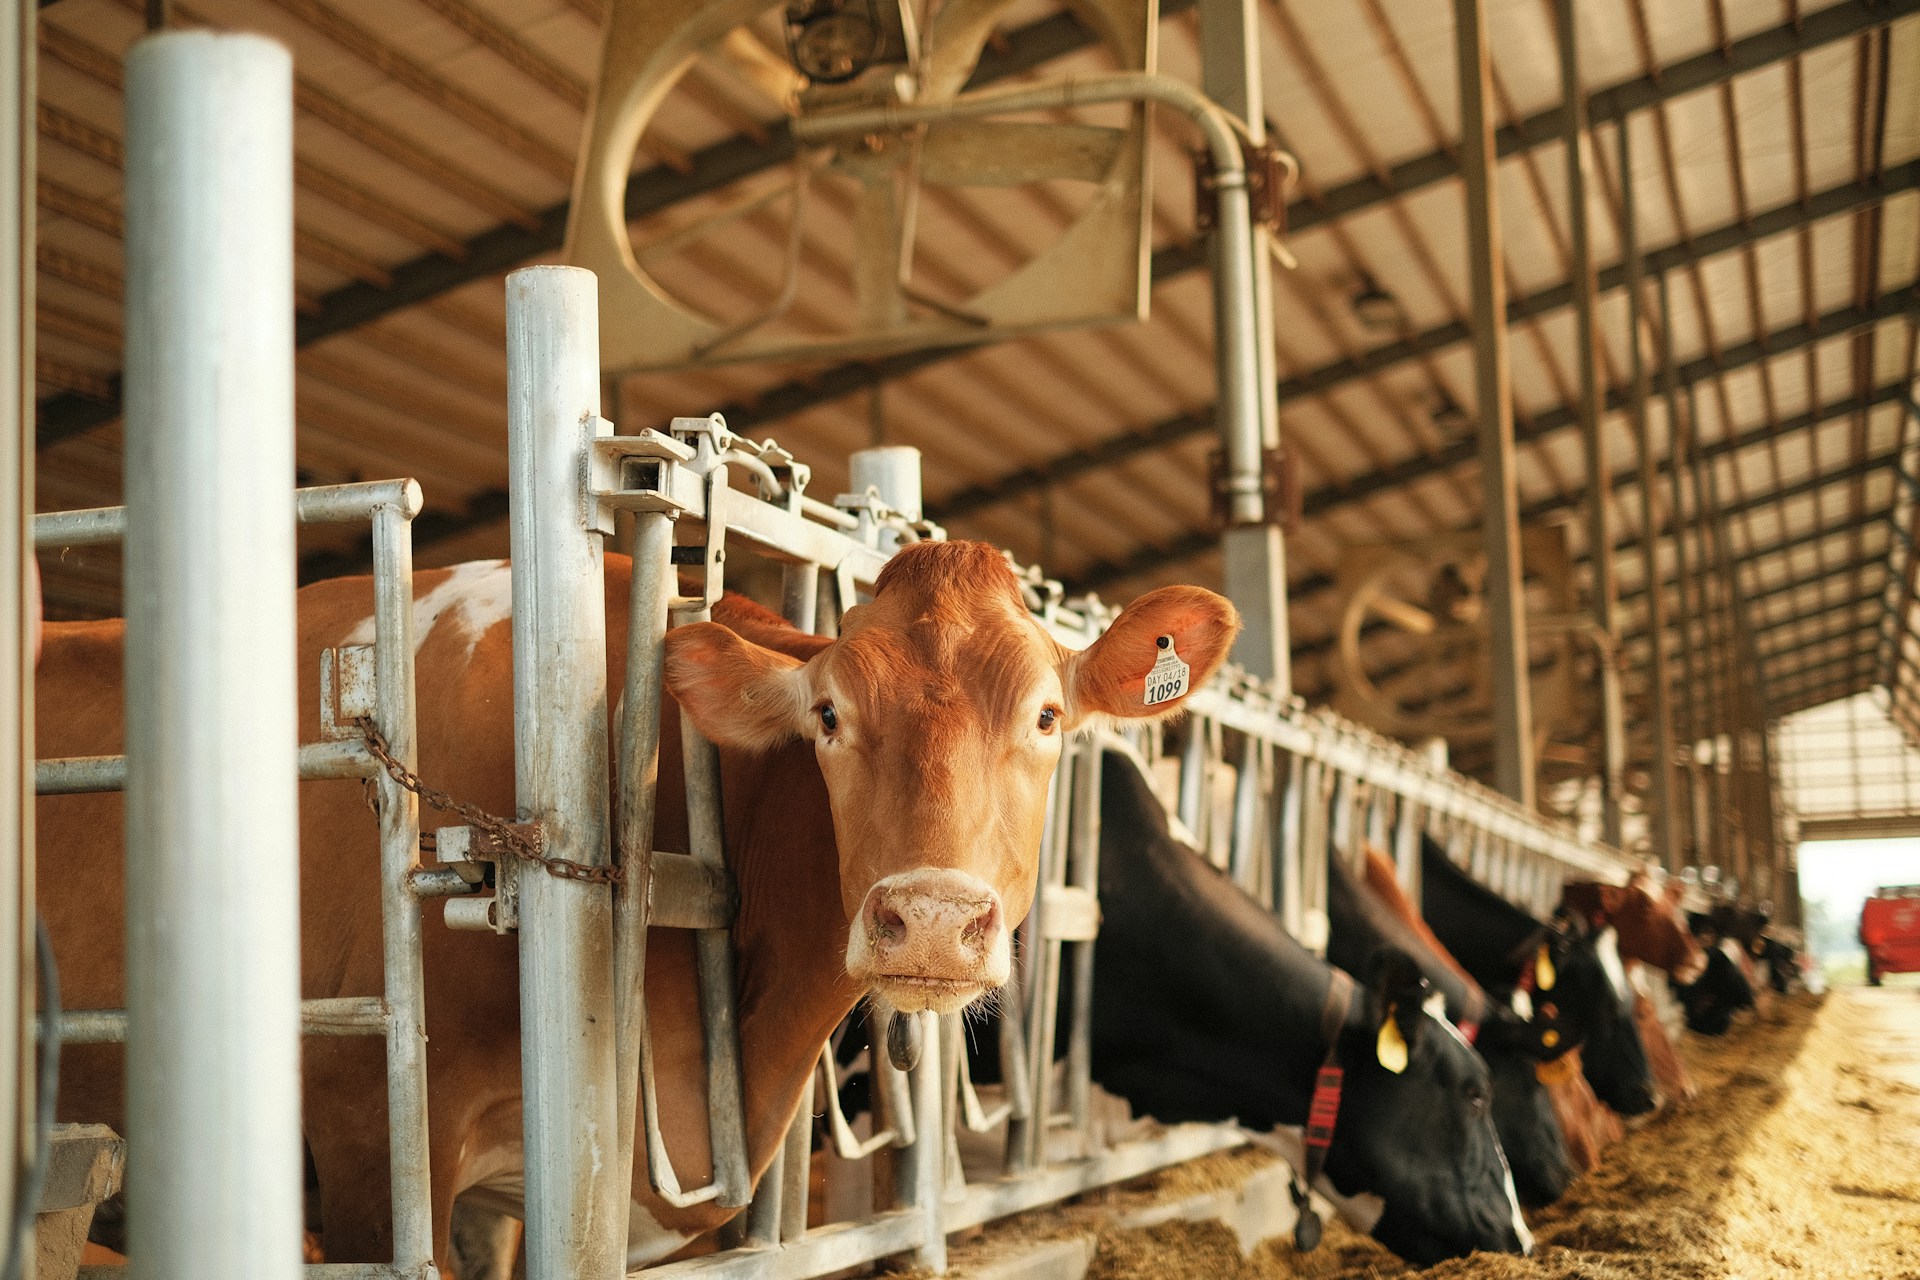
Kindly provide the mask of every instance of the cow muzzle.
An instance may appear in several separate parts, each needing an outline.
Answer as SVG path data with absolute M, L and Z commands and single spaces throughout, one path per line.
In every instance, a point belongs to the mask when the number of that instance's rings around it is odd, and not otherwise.
M 943 1013 L 956 1011 L 1007 980 L 1010 970 L 1010 944 L 1000 897 L 986 882 L 961 871 L 928 869 L 889 876 L 874 884 L 851 928 L 846 964 L 849 975 L 894 1009 L 910 1013 L 928 1010 Z

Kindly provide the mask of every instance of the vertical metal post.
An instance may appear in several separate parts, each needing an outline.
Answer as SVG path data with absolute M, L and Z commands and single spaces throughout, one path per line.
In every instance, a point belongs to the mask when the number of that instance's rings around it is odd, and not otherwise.
M 143 39 L 127 59 L 126 144 L 127 866 L 128 1137 L 137 1162 L 129 1199 L 130 1252 L 135 1276 L 255 1279 L 301 1274 L 301 1191 L 295 558 L 293 495 L 292 59 L 280 44 L 260 36 L 189 32 Z
M 9 436 L 0 456 L 0 559 L 8 602 L 0 612 L 0 704 L 18 709 L 14 730 L 0 738 L 0 847 L 13 850 L 0 865 L 0 994 L 0 1205 L 16 1203 L 16 1178 L 32 1151 L 35 1114 L 33 1008 L 34 964 L 34 762 L 33 640 L 38 622 L 35 564 L 28 526 L 34 506 L 34 412 L 35 112 L 35 6 L 18 0 L 0 6 L 0 324 L 0 407 Z M 24 1255 L 35 1247 L 30 1239 L 19 1242 Z
M 673 520 L 666 512 L 635 512 L 629 519 L 630 584 L 625 689 L 620 711 L 616 844 L 625 875 L 616 891 L 613 913 L 617 1159 L 611 1176 L 616 1188 L 633 1186 L 641 1056 L 650 866 L 657 799 L 658 751 L 663 695 L 662 665 L 669 604 L 676 590 L 672 565 Z M 621 1196 L 630 1213 L 630 1194 Z
M 1597 368 L 1595 312 L 1596 279 L 1590 240 L 1587 187 L 1587 105 L 1579 73 L 1574 0 L 1555 0 L 1564 109 L 1563 134 L 1566 159 L 1580 413 L 1588 481 L 1586 501 L 1588 558 L 1593 574 L 1591 608 L 1594 624 L 1605 639 L 1597 655 L 1600 683 L 1602 744 L 1600 777 L 1603 840 L 1619 848 L 1627 747 L 1618 637 L 1617 594 L 1611 524 L 1611 466 L 1602 420 L 1602 397 Z
M 1685 711 L 1685 761 L 1683 781 L 1688 821 L 1684 865 L 1699 865 L 1706 841 L 1698 771 L 1697 747 L 1702 735 L 1704 717 L 1699 700 L 1703 691 L 1694 666 L 1691 622 L 1693 590 L 1683 519 L 1684 499 L 1681 484 L 1679 454 L 1681 435 L 1680 392 L 1673 341 L 1669 323 L 1665 277 L 1659 281 L 1660 319 L 1659 342 L 1662 388 L 1668 431 L 1668 453 L 1670 486 L 1668 526 L 1675 545 L 1676 587 L 1674 598 Z M 1628 134 L 1624 118 L 1620 130 L 1620 168 L 1623 175 L 1631 173 Z M 1629 207 L 1630 188 L 1623 179 L 1623 206 Z
M 1484 0 L 1454 0 L 1463 133 L 1461 167 L 1467 193 L 1469 272 L 1472 287 L 1476 394 L 1483 496 L 1482 529 L 1488 563 L 1487 602 L 1492 626 L 1491 651 L 1496 786 L 1531 810 L 1535 803 L 1536 774 L 1533 753 L 1527 633 L 1523 594 L 1509 372 L 1506 303 L 1495 180 L 1496 157 L 1492 119 L 1487 107 L 1491 94 Z
M 1291 688 L 1285 541 L 1264 502 L 1266 450 L 1278 447 L 1277 375 L 1274 352 L 1270 231 L 1252 224 L 1244 173 L 1234 180 L 1219 174 L 1217 219 L 1210 246 L 1213 276 L 1218 420 L 1226 459 L 1227 525 L 1222 541 L 1225 591 L 1238 607 L 1244 626 L 1233 648 L 1233 660 L 1284 691 Z M 1260 63 L 1259 8 L 1256 0 L 1199 0 L 1202 86 L 1207 95 L 1245 123 L 1251 146 L 1265 145 L 1266 132 Z
M 421 1275 L 432 1262 L 431 1194 L 428 1143 L 425 1007 L 421 909 L 409 885 L 419 860 L 419 800 L 384 773 L 377 780 L 381 834 L 383 982 L 389 1012 L 386 1035 L 390 1181 L 395 1267 L 404 1275 Z M 409 485 L 408 506 L 384 505 L 373 512 L 372 533 L 375 561 L 376 682 L 378 721 L 393 756 L 407 769 L 418 769 L 414 666 L 413 566 L 410 522 L 421 506 L 418 486 Z
M 943 1077 L 939 1015 L 924 1011 L 914 1016 L 921 1020 L 922 1055 L 909 1074 L 916 1141 L 902 1153 L 896 1164 L 896 1187 L 899 1204 L 920 1210 L 924 1214 L 923 1243 L 908 1255 L 913 1265 L 941 1274 L 946 1268 L 946 1241 L 941 1219 L 946 1161 L 946 1121 L 942 1097 Z
M 541 824 L 548 855 L 597 866 L 609 863 L 608 703 L 602 541 L 589 503 L 585 460 L 599 421 L 597 289 L 593 273 L 572 267 L 538 266 L 515 271 L 507 279 L 510 475 L 516 788 L 521 819 Z M 528 1271 L 533 1280 L 602 1280 L 623 1274 L 627 1187 L 615 1187 L 611 1171 L 617 1159 L 611 900 L 607 887 L 529 870 L 521 876 L 520 945 Z
M 1067 1108 L 1076 1129 L 1084 1134 L 1090 1130 L 1091 1098 L 1091 1012 L 1094 976 L 1094 941 L 1076 940 L 1065 944 L 1066 975 L 1072 995 L 1071 1022 L 1068 1029 Z M 1065 883 L 1096 895 L 1098 891 L 1103 754 L 1099 738 L 1091 735 L 1082 739 L 1072 787 L 1072 810 Z
M 1726 685 L 1734 671 L 1719 635 L 1720 612 L 1715 588 L 1718 575 L 1710 568 L 1711 555 L 1706 538 L 1705 498 L 1690 460 L 1697 434 L 1694 404 L 1689 394 L 1684 413 L 1676 424 L 1671 444 L 1676 502 L 1682 501 L 1680 490 L 1683 475 L 1692 489 L 1687 520 L 1676 525 L 1676 535 L 1685 540 L 1690 530 L 1696 565 L 1696 601 L 1701 630 L 1703 703 L 1710 754 L 1704 788 L 1704 834 L 1713 864 L 1727 872 L 1733 847 L 1728 794 L 1730 779 L 1721 769 L 1723 736 L 1733 731 L 1734 721 Z M 1664 274 L 1657 279 L 1662 328 L 1671 344 L 1672 321 L 1671 294 Z
M 1672 768 L 1674 736 L 1667 629 L 1667 604 L 1658 555 L 1660 512 L 1657 491 L 1657 470 L 1648 415 L 1649 373 L 1645 350 L 1643 262 L 1637 236 L 1637 220 L 1626 140 L 1628 117 L 1619 121 L 1622 248 L 1627 278 L 1628 347 L 1632 384 L 1630 410 L 1639 461 L 1641 512 L 1641 547 L 1648 600 L 1651 652 L 1647 674 L 1653 719 L 1650 800 L 1650 837 L 1653 855 L 1671 872 L 1679 869 Z M 1571 0 L 1560 0 L 1562 10 L 1571 11 Z M 1663 370 L 1672 396 L 1670 367 Z

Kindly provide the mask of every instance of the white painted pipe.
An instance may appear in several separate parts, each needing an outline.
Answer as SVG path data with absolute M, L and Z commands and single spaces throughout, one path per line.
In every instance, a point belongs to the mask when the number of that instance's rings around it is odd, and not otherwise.
M 516 787 L 521 816 L 544 825 L 547 855 L 599 866 L 610 862 L 608 703 L 602 539 L 587 520 L 586 459 L 599 406 L 597 283 L 591 271 L 539 265 L 516 271 L 507 280 L 510 528 L 512 567 Z M 614 1185 L 621 1145 L 616 1132 L 611 896 L 607 886 L 560 878 L 529 865 L 520 872 L 520 968 L 529 1276 L 536 1280 L 610 1280 L 624 1274 L 627 1187 Z
M 192 31 L 143 39 L 128 58 L 126 99 L 127 879 L 129 1230 L 133 1275 L 204 1280 L 296 1280 L 302 1265 L 295 621 L 291 60 L 283 46 L 263 37 Z

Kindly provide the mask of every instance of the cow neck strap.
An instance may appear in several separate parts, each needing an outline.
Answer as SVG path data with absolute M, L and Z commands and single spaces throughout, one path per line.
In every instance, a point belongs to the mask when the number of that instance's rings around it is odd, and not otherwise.
M 1469 1000 L 1467 1010 L 1456 1024 L 1456 1028 L 1469 1045 L 1475 1045 L 1489 1008 L 1489 1000 L 1484 990 L 1476 984 L 1468 987 Z
M 1311 1188 L 1323 1172 L 1334 1132 L 1342 1093 L 1344 1072 L 1339 1061 L 1339 1037 L 1350 1011 L 1354 988 L 1351 977 L 1337 968 L 1331 970 L 1331 977 L 1321 1015 L 1321 1037 L 1327 1048 L 1316 1078 L 1303 1135 L 1303 1176 L 1292 1181 L 1291 1194 L 1296 1210 L 1295 1245 L 1302 1253 L 1317 1247 L 1321 1234 L 1320 1218 L 1310 1205 Z

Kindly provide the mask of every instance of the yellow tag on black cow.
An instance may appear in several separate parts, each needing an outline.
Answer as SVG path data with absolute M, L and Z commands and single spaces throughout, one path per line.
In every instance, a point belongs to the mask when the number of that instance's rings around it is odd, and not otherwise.
M 1393 1015 L 1393 1007 L 1390 1006 L 1379 1030 L 1376 1048 L 1377 1057 L 1381 1066 L 1390 1073 L 1397 1074 L 1404 1072 L 1408 1063 L 1408 1046 Z
M 1552 990 L 1556 981 L 1556 974 L 1550 955 L 1549 947 L 1543 943 L 1537 951 L 1535 967 L 1536 989 L 1543 991 Z

